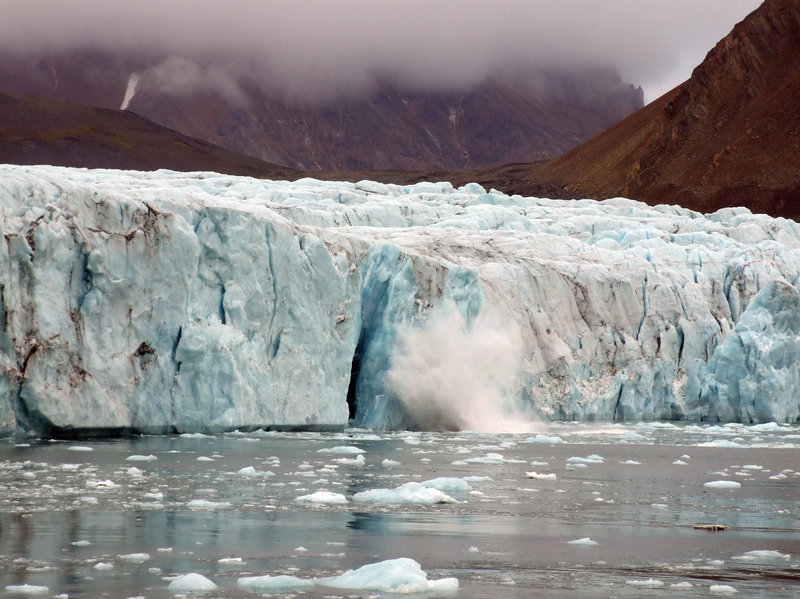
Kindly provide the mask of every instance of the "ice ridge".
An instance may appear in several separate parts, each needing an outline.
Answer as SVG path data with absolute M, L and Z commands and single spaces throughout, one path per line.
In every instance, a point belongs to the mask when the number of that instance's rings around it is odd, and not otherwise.
M 271 181 L 206 173 L 113 171 L 0 165 L 0 431 L 66 435 L 83 431 L 212 432 L 251 427 L 342 427 L 349 421 L 372 428 L 471 428 L 486 420 L 486 405 L 479 411 L 456 383 L 468 373 L 512 372 L 495 382 L 492 410 L 547 419 L 797 422 L 800 417 L 800 294 L 800 231 L 793 221 L 752 214 L 741 207 L 704 215 L 674 206 L 650 206 L 627 199 L 560 201 L 507 195 L 472 184 L 456 189 L 447 182 L 399 186 L 373 182 Z M 414 385 L 415 373 L 398 371 L 401 352 L 419 351 L 415 343 L 433 347 L 426 386 Z M 429 326 L 433 318 L 453 312 L 461 335 L 448 338 L 446 328 Z M 508 347 L 480 343 L 488 329 L 507 333 Z M 435 403 L 456 390 L 459 394 L 426 416 L 407 407 Z M 475 347 L 455 364 L 434 357 L 454 352 L 454 345 Z

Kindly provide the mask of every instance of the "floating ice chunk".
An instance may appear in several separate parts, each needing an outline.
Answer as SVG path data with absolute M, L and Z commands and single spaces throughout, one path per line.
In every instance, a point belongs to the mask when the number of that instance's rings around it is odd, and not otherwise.
M 502 454 L 496 453 L 487 453 L 486 455 L 463 460 L 463 462 L 471 464 L 502 464 L 521 463 L 525 463 L 525 460 L 507 459 Z
M 604 458 L 596 454 L 592 454 L 585 457 L 571 457 L 567 459 L 567 463 L 572 464 L 600 464 L 604 463 Z
M 278 575 L 276 576 L 268 575 L 258 576 L 241 577 L 237 579 L 237 585 L 243 588 L 248 589 L 266 590 L 273 589 L 281 589 L 285 590 L 309 587 L 315 584 L 313 580 L 302 579 L 294 576 L 286 575 Z
M 532 479 L 543 480 L 556 480 L 558 476 L 554 473 L 538 473 L 533 471 L 531 472 L 526 472 L 527 477 Z
M 626 584 L 642 588 L 662 588 L 665 584 L 663 581 L 656 579 L 649 578 L 651 579 L 635 580 L 626 580 Z
M 381 463 L 382 467 L 389 469 L 401 467 L 403 465 L 398 461 L 388 459 L 384 459 Z
M 687 462 L 680 459 L 678 459 L 674 461 L 671 463 L 674 465 L 688 465 L 688 463 Z
M 156 461 L 158 458 L 154 455 L 142 455 L 134 454 L 126 458 L 126 461 L 136 461 L 145 462 Z
M 87 446 L 71 446 L 67 449 L 70 451 L 79 452 L 91 452 L 95 450 L 91 447 Z
M 138 477 L 143 476 L 144 472 L 140 469 L 134 466 L 132 466 L 126 470 L 126 474 L 131 477 Z
M 45 586 L 26 584 L 20 585 L 6 585 L 5 588 L 6 591 L 11 593 L 26 594 L 43 594 L 49 592 L 49 588 Z
M 308 549 L 302 546 L 295 547 L 293 551 L 300 553 L 303 553 L 308 551 Z
M 552 444 L 557 444 L 565 442 L 560 436 L 552 435 L 537 434 L 531 437 L 526 438 L 525 442 L 531 443 Z
M 84 483 L 87 488 L 92 488 L 100 490 L 103 489 L 109 489 L 116 488 L 120 485 L 111 480 L 89 480 Z
M 256 470 L 252 465 L 248 467 L 244 467 L 237 471 L 237 475 L 241 476 L 256 477 L 270 477 L 275 476 L 275 473 L 271 471 L 260 471 Z
M 476 547 L 474 546 L 470 546 L 466 552 L 477 553 L 481 551 Z
M 195 433 L 183 433 L 179 436 L 182 438 L 193 439 L 207 438 L 211 438 L 211 436 L 209 435 L 197 432 L 193 432 Z
M 641 462 L 634 460 L 630 459 L 625 461 L 620 462 L 620 464 L 627 465 L 641 465 Z
M 304 503 L 321 504 L 347 504 L 348 502 L 347 498 L 343 494 L 327 491 L 318 491 L 311 494 L 301 496 L 296 499 L 296 501 Z
M 471 490 L 471 486 L 464 479 L 451 477 L 441 477 L 439 478 L 433 479 L 420 483 L 425 487 L 439 490 L 445 492 L 466 492 Z
M 66 463 L 60 466 L 61 470 L 67 472 L 75 472 L 79 470 L 81 466 L 81 464 Z
M 769 479 L 774 480 L 782 480 L 788 478 L 787 475 L 782 473 L 777 473 L 779 474 L 769 476 Z
M 83 547 L 90 546 L 91 542 L 87 540 L 79 540 L 71 542 L 71 545 L 78 547 Z
M 215 502 L 207 500 L 199 499 L 195 499 L 188 502 L 186 506 L 190 509 L 205 510 L 213 510 L 230 508 L 232 503 L 228 502 Z
M 785 560 L 787 561 L 791 559 L 791 554 L 784 554 L 774 550 L 753 550 L 740 555 L 734 556 L 732 559 L 740 561 L 766 562 L 778 560 Z
M 207 456 L 199 456 L 196 460 L 196 461 L 201 462 L 212 462 L 216 461 L 212 458 Z
M 374 489 L 356 493 L 351 500 L 361 503 L 393 504 L 410 504 L 429 505 L 443 503 L 457 503 L 458 501 L 440 490 L 426 487 L 416 482 L 409 482 L 395 489 Z
M 349 466 L 358 467 L 363 467 L 366 462 L 363 454 L 359 454 L 354 458 L 342 458 L 334 459 L 333 461 L 338 464 Z
M 710 585 L 709 589 L 711 593 L 720 594 L 734 594 L 739 592 L 737 589 L 729 585 Z
M 599 544 L 599 543 L 593 540 L 589 537 L 583 537 L 585 538 L 574 539 L 576 540 L 567 541 L 567 543 L 572 545 L 589 546 L 595 546 Z
M 743 471 L 744 470 L 750 470 L 759 471 L 763 470 L 763 466 L 759 465 L 751 464 L 742 466 Z
M 725 480 L 717 480 L 715 481 L 711 481 L 704 483 L 704 487 L 708 488 L 719 489 L 738 489 L 741 487 L 741 483 L 735 481 Z
M 326 448 L 318 450 L 317 453 L 329 454 L 344 455 L 354 455 L 366 453 L 361 448 L 354 446 L 337 446 L 330 448 Z
M 217 563 L 224 565 L 239 565 L 244 563 L 243 558 L 239 557 L 231 557 L 229 558 L 222 558 L 217 560 Z
M 428 580 L 427 573 L 422 570 L 420 564 L 409 558 L 397 558 L 363 566 L 355 570 L 349 571 L 339 576 L 320 581 L 327 586 L 343 589 L 358 590 L 370 590 L 402 594 L 453 591 L 458 588 L 458 580 L 454 578 L 445 578 L 437 580 Z
M 129 554 L 118 555 L 118 558 L 124 561 L 135 563 L 143 563 L 151 559 L 149 553 L 133 553 Z
M 101 562 L 103 561 L 96 563 L 94 566 L 95 569 L 101 571 L 105 571 L 110 570 L 114 568 L 113 564 L 109 562 Z
M 682 589 L 691 588 L 693 587 L 692 583 L 691 583 L 687 581 L 681 581 L 683 582 L 675 583 L 670 585 L 670 588 Z
M 196 573 L 189 573 L 179 576 L 172 580 L 168 585 L 168 589 L 172 591 L 193 592 L 198 592 L 215 590 L 218 586 L 212 581 L 203 575 Z
M 700 447 L 706 447 L 729 448 L 740 448 L 744 446 L 732 440 L 718 439 L 710 441 L 697 444 Z

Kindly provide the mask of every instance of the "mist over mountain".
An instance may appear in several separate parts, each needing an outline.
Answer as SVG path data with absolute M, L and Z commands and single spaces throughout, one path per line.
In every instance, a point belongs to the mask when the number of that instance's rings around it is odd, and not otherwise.
M 315 94 L 305 99 L 291 99 L 278 91 L 268 96 L 257 72 L 245 74 L 239 69 L 224 70 L 224 57 L 209 57 L 203 62 L 145 51 L 138 53 L 108 52 L 96 48 L 47 53 L 7 52 L 0 67 L 0 92 L 31 94 L 98 107 L 129 110 L 171 129 L 265 161 L 303 170 L 323 169 L 350 170 L 440 168 L 460 169 L 553 158 L 591 137 L 643 106 L 642 90 L 624 82 L 613 69 L 587 66 L 552 69 L 502 70 L 480 82 L 449 89 L 434 86 L 424 89 L 386 77 L 358 95 L 341 95 L 323 100 Z

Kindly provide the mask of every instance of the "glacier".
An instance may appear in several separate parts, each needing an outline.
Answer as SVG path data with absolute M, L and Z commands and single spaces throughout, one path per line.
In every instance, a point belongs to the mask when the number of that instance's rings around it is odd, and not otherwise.
M 797 223 L 730 207 L 708 215 L 670 205 L 650 206 L 628 199 L 562 201 L 508 195 L 473 184 L 425 183 L 403 186 L 372 182 L 272 181 L 207 173 L 143 172 L 0 165 L 0 433 L 49 435 L 218 432 L 242 428 L 342 428 L 349 423 L 373 429 L 479 428 L 492 411 L 512 419 L 571 420 L 674 420 L 753 423 L 800 420 L 800 230 Z

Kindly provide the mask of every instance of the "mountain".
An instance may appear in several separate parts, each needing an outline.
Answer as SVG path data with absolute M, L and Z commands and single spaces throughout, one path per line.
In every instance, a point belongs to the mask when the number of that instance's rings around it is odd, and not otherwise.
M 130 112 L 87 107 L 77 104 L 31 96 L 0 95 L 0 163 L 27 164 L 46 164 L 64 166 L 145 170 L 169 169 L 184 171 L 215 171 L 241 175 L 279 177 L 288 176 L 289 169 L 266 163 L 257 159 L 232 152 L 162 127 Z
M 151 53 L 123 54 L 87 49 L 76 49 L 52 54 L 23 54 L 6 51 L 0 58 L 0 92 L 36 95 L 110 109 L 127 109 L 168 128 L 265 161 L 303 170 L 462 169 L 554 158 L 642 107 L 642 90 L 622 81 L 615 70 L 603 68 L 577 68 L 562 71 L 540 70 L 500 74 L 468 89 L 437 91 L 409 89 L 385 77 L 368 92 L 350 97 L 320 98 L 286 98 L 274 90 L 268 90 L 259 73 L 215 67 L 213 56 L 205 63 Z
M 653 203 L 676 203 L 706 212 L 726 206 L 743 205 L 754 211 L 800 219 L 800 37 L 800 3 L 795 0 L 767 0 L 740 23 L 710 51 L 703 62 L 694 71 L 690 79 L 605 132 L 546 165 L 529 171 L 527 185 L 554 191 L 556 196 L 604 198 L 622 196 Z

